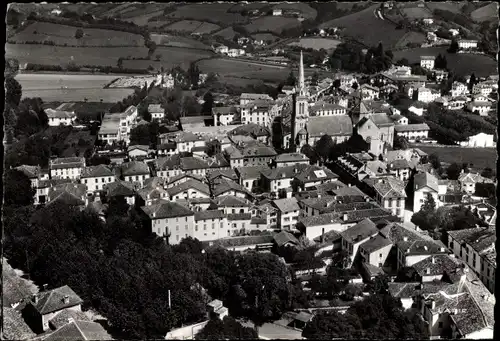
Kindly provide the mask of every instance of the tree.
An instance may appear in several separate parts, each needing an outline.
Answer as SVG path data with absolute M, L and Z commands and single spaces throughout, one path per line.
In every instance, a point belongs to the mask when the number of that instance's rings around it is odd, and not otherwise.
M 226 315 L 222 321 L 218 318 L 212 319 L 208 322 L 206 326 L 196 335 L 196 340 L 231 340 L 229 339 L 238 340 L 247 340 L 258 339 L 258 335 L 255 330 L 255 329 L 247 327 L 243 327 L 240 323 L 231 317 Z
M 405 150 L 409 148 L 409 143 L 407 139 L 403 136 L 396 136 L 394 139 L 394 146 L 393 144 L 394 149 L 398 149 Z
M 20 102 L 22 95 L 22 88 L 18 81 L 11 77 L 6 77 L 5 82 L 5 102 L 10 105 L 14 108 L 18 106 Z
M 448 166 L 447 171 L 448 179 L 453 180 L 457 180 L 462 170 L 462 166 L 456 163 L 453 163 Z
M 439 53 L 435 60 L 435 68 L 438 69 L 447 69 L 447 61 L 446 56 L 444 56 L 440 54 Z
M 203 98 L 204 102 L 202 108 L 202 113 L 205 114 L 210 114 L 211 116 L 213 106 L 214 104 L 214 98 L 211 92 L 207 92 L 204 96 Z
M 433 168 L 433 169 L 438 170 L 442 169 L 441 164 L 439 157 L 436 153 L 432 153 L 432 154 L 428 156 L 428 160 L 431 164 Z
M 317 85 L 319 81 L 319 74 L 316 72 L 314 72 L 311 79 L 311 84 L 313 85 Z
M 484 168 L 480 175 L 486 178 L 492 178 L 494 174 L 492 169 L 488 167 Z
M 203 247 L 202 243 L 197 239 L 190 236 L 189 237 L 183 238 L 178 245 L 175 245 L 173 249 L 177 252 L 180 253 L 187 253 L 196 255 L 197 254 L 201 254 Z
M 79 28 L 79 29 L 76 30 L 75 34 L 75 38 L 77 39 L 81 39 L 84 35 L 84 34 L 83 30 Z
M 458 52 L 459 48 L 458 43 L 455 39 L 453 39 L 450 45 L 450 46 L 447 51 L 450 53 L 454 53 Z
M 196 63 L 195 62 L 191 62 L 188 71 L 188 76 L 192 87 L 197 87 L 200 79 L 200 71 Z
M 476 74 L 472 73 L 469 80 L 468 86 L 468 90 L 471 92 L 472 92 L 472 90 L 475 84 L 477 84 L 477 80 L 475 75 Z
M 293 72 L 294 71 L 290 71 L 288 77 L 285 82 L 285 85 L 291 86 L 295 86 L 297 82 L 297 80 Z
M 331 136 L 325 134 L 317 141 L 315 146 L 314 149 L 316 153 L 320 158 L 321 163 L 323 164 L 327 161 L 330 154 L 331 150 L 335 145 L 331 137 Z
M 4 205 L 24 206 L 33 204 L 36 191 L 32 186 L 30 179 L 23 173 L 14 169 L 10 169 L 5 172 L 4 179 Z
M 414 213 L 410 221 L 423 230 L 431 232 L 436 232 L 437 227 L 439 222 L 436 213 L 436 204 L 434 198 L 431 193 L 427 193 L 427 195 L 421 208 L 419 212 Z
M 409 66 L 410 64 L 408 60 L 409 59 L 403 58 L 399 59 L 396 63 L 396 65 L 401 66 Z
M 355 90 L 357 90 L 359 86 L 357 82 L 354 82 L 351 87 Z

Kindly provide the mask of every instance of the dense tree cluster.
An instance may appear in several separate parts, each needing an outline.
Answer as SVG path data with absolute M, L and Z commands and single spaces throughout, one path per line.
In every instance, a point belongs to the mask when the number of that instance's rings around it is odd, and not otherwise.
M 307 338 L 326 340 L 339 339 L 428 339 L 428 331 L 423 321 L 416 315 L 412 315 L 405 311 L 400 300 L 392 297 L 388 294 L 380 295 L 372 295 L 359 302 L 354 303 L 344 315 L 337 312 L 327 312 L 316 315 L 303 331 L 303 336 Z
M 257 332 L 252 328 L 248 327 L 244 327 L 237 321 L 230 316 L 226 316 L 223 320 L 218 319 L 214 319 L 210 320 L 204 328 L 194 337 L 198 340 L 247 340 L 258 339 Z
M 343 70 L 367 73 L 376 73 L 388 69 L 392 64 L 393 53 L 389 50 L 385 51 L 381 42 L 375 47 L 370 47 L 365 54 L 363 51 L 362 47 L 357 44 L 347 42 L 338 45 L 330 58 L 330 65 L 332 69 Z

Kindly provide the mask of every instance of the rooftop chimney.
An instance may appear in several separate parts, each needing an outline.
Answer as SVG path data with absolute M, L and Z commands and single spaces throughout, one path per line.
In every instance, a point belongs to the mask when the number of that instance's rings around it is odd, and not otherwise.
M 343 220 L 346 221 L 348 220 L 348 215 L 346 214 L 343 215 Z
M 36 304 L 37 302 L 38 304 L 38 297 L 36 294 L 32 296 L 32 302 Z
M 69 296 L 67 295 L 66 294 L 63 298 L 63 300 L 64 304 L 68 304 L 69 302 Z
M 404 236 L 403 239 L 403 241 L 407 242 L 408 241 L 408 237 L 406 236 Z
M 427 252 L 428 248 L 425 244 L 424 246 L 424 250 L 426 250 Z
M 433 264 L 437 263 L 436 262 L 434 257 L 431 258 Z
M 431 300 L 431 309 L 435 309 L 436 305 L 436 304 L 435 300 Z

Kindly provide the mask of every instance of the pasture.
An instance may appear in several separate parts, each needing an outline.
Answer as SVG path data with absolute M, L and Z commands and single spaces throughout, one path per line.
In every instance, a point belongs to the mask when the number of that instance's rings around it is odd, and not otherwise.
M 201 42 L 194 39 L 189 38 L 180 36 L 175 36 L 167 34 L 156 34 L 152 33 L 151 38 L 157 45 L 184 48 L 194 48 L 208 50 L 212 50 L 210 46 L 206 45 Z
M 75 75 L 65 74 L 32 74 L 24 73 L 16 75 L 16 80 L 21 84 L 23 98 L 32 97 L 39 97 L 45 102 L 53 102 L 63 100 L 69 102 L 76 101 L 83 101 L 86 99 L 91 102 L 100 102 L 101 98 L 105 103 L 114 103 L 120 101 L 124 98 L 133 93 L 133 89 L 103 89 L 104 86 L 119 76 L 115 75 L 89 75 L 79 74 Z
M 158 71 L 162 66 L 166 69 L 169 69 L 178 66 L 184 69 L 188 69 L 191 62 L 204 58 L 210 57 L 215 54 L 211 51 L 204 51 L 173 47 L 169 47 L 159 46 L 156 50 L 154 56 L 158 54 L 160 55 L 160 61 L 156 61 L 155 57 L 151 60 L 123 60 L 123 68 L 146 69 L 151 65 Z M 205 74 L 208 71 L 202 70 Z
M 299 41 L 288 44 L 290 46 L 299 46 L 303 48 L 311 48 L 317 50 L 325 49 L 329 52 L 331 52 L 342 42 L 339 40 L 324 38 L 301 38 Z
M 397 43 L 405 34 L 404 30 L 396 30 L 395 25 L 386 20 L 382 20 L 375 16 L 375 11 L 380 5 L 376 4 L 361 11 L 342 17 L 331 20 L 321 24 L 319 28 L 336 27 L 341 27 L 346 28 L 340 32 L 343 35 L 351 37 L 360 42 L 368 46 L 376 45 L 381 41 L 386 49 L 393 48 Z
M 424 8 L 414 7 L 410 7 L 412 8 L 405 8 L 401 9 L 401 13 L 402 12 L 407 16 L 409 20 L 417 20 L 427 18 L 432 18 L 432 14 L 428 9 Z
M 144 26 L 148 25 L 149 21 L 150 18 L 157 17 L 157 16 L 162 14 L 163 10 L 153 12 L 135 16 L 130 18 L 127 18 L 121 19 L 125 21 L 132 22 L 139 26 Z
M 191 33 L 195 32 L 202 33 L 210 33 L 221 28 L 217 25 L 194 20 L 182 20 L 177 22 L 176 22 L 163 28 L 165 31 L 169 31 L 184 32 Z
M 251 38 L 258 40 L 262 40 L 265 42 L 269 41 L 272 43 L 273 43 L 281 38 L 269 33 L 257 33 L 250 36 L 253 37 Z
M 144 46 L 144 39 L 141 35 L 111 30 L 82 28 L 83 33 L 83 37 L 79 39 L 75 39 L 75 33 L 78 28 L 65 25 L 42 22 L 35 22 L 27 27 L 22 31 L 13 36 L 12 40 L 18 43 L 34 42 L 42 43 L 45 41 L 52 41 L 57 45 L 63 46 L 64 45 L 82 47 L 91 47 L 96 46 L 100 47 L 125 46 Z
M 236 3 L 228 10 L 231 12 L 240 12 L 243 10 L 251 11 L 252 10 L 261 9 L 269 6 L 269 4 L 264 2 L 250 2 L 246 3 Z
M 473 168 L 481 170 L 487 167 L 494 169 L 496 168 L 497 153 L 495 148 L 474 148 L 452 147 L 447 147 L 425 146 L 419 145 L 417 147 L 429 155 L 435 153 L 438 155 L 441 162 L 450 164 L 456 162 L 460 164 L 465 163 L 473 163 Z
M 416 43 L 421 44 L 425 42 L 426 42 L 426 37 L 423 33 L 411 31 L 406 33 L 405 34 L 397 43 L 396 42 L 395 48 L 404 48 L 409 43 Z
M 273 5 L 273 9 L 279 8 L 285 11 L 288 10 L 295 10 L 301 13 L 302 17 L 306 19 L 315 19 L 317 15 L 317 11 L 309 6 L 307 3 L 293 2 L 295 3 L 280 3 L 274 6 Z
M 234 3 L 217 3 L 208 3 L 188 4 L 180 6 L 173 12 L 168 14 L 167 18 L 192 20 L 207 21 L 219 23 L 223 23 L 227 25 L 231 25 L 235 23 L 246 23 L 247 18 L 238 13 L 229 13 L 227 12 L 229 8 L 233 7 Z
M 143 57 L 147 56 L 147 48 L 143 47 L 67 47 L 43 45 L 17 44 L 6 44 L 6 58 L 14 58 L 18 60 L 21 65 L 29 63 L 66 66 L 68 63 L 73 62 L 78 65 L 116 66 L 119 57 Z
M 233 29 L 232 27 L 227 27 L 215 33 L 214 34 L 214 35 L 219 36 L 227 40 L 232 40 L 236 34 Z
M 462 8 L 465 4 L 464 2 L 460 2 L 456 1 L 455 2 L 449 1 L 447 2 L 428 2 L 426 3 L 426 7 L 433 11 L 436 9 L 444 10 L 449 11 L 453 13 L 460 13 Z
M 254 20 L 249 24 L 244 27 L 251 33 L 261 32 L 265 31 L 269 31 L 275 33 L 279 35 L 284 29 L 300 26 L 301 25 L 300 21 L 296 18 L 285 17 L 273 16 L 264 16 L 258 18 Z
M 495 1 L 485 6 L 479 8 L 473 11 L 470 16 L 471 16 L 472 20 L 479 22 L 488 21 L 498 19 L 498 5 Z
M 492 58 L 484 55 L 472 54 L 449 54 L 446 47 L 432 47 L 430 48 L 419 48 L 396 51 L 393 52 L 394 56 L 393 60 L 396 61 L 402 58 L 406 58 L 411 63 L 418 63 L 421 55 L 429 55 L 436 56 L 441 53 L 446 56 L 448 67 L 458 75 L 463 76 L 469 75 L 474 72 L 476 76 L 483 77 L 493 74 L 497 74 L 497 62 Z

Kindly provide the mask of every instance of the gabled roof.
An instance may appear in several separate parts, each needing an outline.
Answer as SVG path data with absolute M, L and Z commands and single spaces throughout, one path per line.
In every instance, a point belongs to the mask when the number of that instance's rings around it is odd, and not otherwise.
M 300 209 L 296 198 L 292 197 L 293 198 L 287 198 L 274 200 L 273 202 L 276 207 L 283 213 L 286 213 L 295 211 L 299 211 Z
M 139 150 L 143 151 L 147 153 L 149 150 L 149 146 L 147 145 L 132 145 L 128 147 L 127 152 L 129 153 L 134 150 Z
M 485 253 L 490 250 L 495 250 L 496 234 L 496 228 L 490 228 L 478 227 L 476 228 L 469 229 L 450 231 L 448 232 L 451 237 L 456 240 L 460 243 L 465 243 L 469 245 L 476 251 L 480 254 Z
M 297 164 L 299 165 L 294 165 L 282 167 L 278 167 L 273 169 L 269 169 L 269 168 L 261 170 L 262 176 L 270 180 L 289 179 L 299 174 L 302 170 L 306 169 L 307 165 L 301 164 Z
M 373 123 L 378 127 L 385 127 L 392 126 L 395 124 L 394 123 L 390 117 L 386 114 L 372 114 L 374 115 L 370 115 L 370 118 Z
M 215 179 L 219 177 L 227 178 L 231 180 L 237 180 L 238 178 L 237 174 L 236 174 L 234 169 L 216 169 L 212 171 L 207 175 L 207 179 L 211 182 Z
M 420 189 L 424 187 L 428 187 L 436 192 L 440 191 L 439 190 L 438 185 L 438 179 L 433 175 L 427 172 L 422 172 L 424 173 L 419 173 L 415 174 L 414 179 L 414 189 L 416 190 Z
M 196 157 L 185 157 L 181 158 L 181 169 L 185 171 L 199 169 L 206 169 L 210 168 L 207 162 L 206 161 Z
M 292 234 L 286 231 L 282 231 L 274 235 L 274 240 L 278 247 L 280 247 L 288 243 L 291 243 L 297 246 L 299 242 L 297 238 Z
M 171 202 L 163 200 L 156 200 L 152 205 L 146 206 L 140 208 L 148 215 L 150 219 L 165 219 L 178 217 L 191 216 L 195 214 L 192 211 L 185 207 L 175 202 Z
M 422 123 L 420 124 L 414 124 L 400 125 L 396 125 L 394 129 L 395 129 L 396 132 L 402 132 L 421 131 L 426 131 L 430 130 L 430 128 L 426 123 Z
M 85 158 L 75 157 L 69 157 L 67 158 L 57 158 L 50 161 L 50 168 L 53 169 L 58 169 L 77 168 L 81 168 L 85 167 Z
M 322 167 L 314 165 L 305 165 L 305 168 L 299 169 L 299 173 L 294 177 L 302 183 L 329 180 L 338 179 L 338 175 L 334 173 L 329 169 L 325 167 Z
M 403 169 L 412 168 L 409 163 L 407 159 L 396 159 L 389 163 L 390 169 L 399 170 Z
M 224 194 L 230 191 L 237 191 L 242 193 L 249 194 L 249 192 L 243 187 L 237 183 L 233 181 L 225 179 L 226 178 L 222 178 L 215 180 L 212 191 L 212 195 L 216 197 Z
M 116 182 L 109 183 L 105 185 L 106 190 L 108 191 L 108 195 L 111 197 L 118 196 L 134 196 L 136 192 L 136 189 L 133 183 L 125 181 L 114 181 Z
M 397 247 L 406 255 L 424 255 L 447 254 L 448 251 L 442 242 L 429 239 L 419 239 L 421 240 L 407 241 L 400 241 L 396 243 Z
M 179 193 L 181 193 L 188 190 L 189 189 L 194 189 L 209 196 L 210 196 L 210 191 L 209 186 L 197 180 L 191 179 L 190 179 L 175 186 L 167 189 L 168 195 L 173 196 Z
M 225 217 L 225 215 L 223 211 L 219 210 L 204 210 L 206 211 L 202 211 L 196 212 L 194 213 L 194 217 L 195 221 L 205 220 L 214 219 L 221 219 Z
M 57 288 L 37 294 L 38 299 L 36 303 L 32 300 L 31 305 L 42 315 L 48 314 L 56 311 L 75 306 L 84 302 L 69 286 L 66 285 L 61 287 Z M 67 295 L 68 300 L 66 304 L 64 299 Z
M 126 162 L 121 165 L 121 172 L 122 176 L 126 176 L 141 175 L 150 174 L 150 171 L 148 166 L 146 163 L 138 161 L 132 161 L 130 162 Z
M 340 233 L 343 239 L 351 243 L 355 243 L 360 241 L 370 236 L 375 235 L 378 231 L 378 230 L 374 222 L 368 218 L 363 220 L 355 225 Z
M 311 117 L 307 123 L 307 131 L 310 137 L 320 137 L 324 135 L 335 136 L 351 136 L 353 131 L 353 127 L 351 118 L 347 115 L 337 115 L 339 116 L 323 117 L 317 116 Z
M 216 204 L 220 207 L 248 207 L 250 206 L 248 202 L 245 199 L 233 196 L 234 195 L 228 195 L 224 196 L 220 196 L 216 198 L 215 199 Z
M 174 155 L 166 157 L 162 157 L 155 160 L 154 160 L 153 164 L 156 170 L 165 170 L 180 169 L 181 163 L 181 156 L 178 154 L 174 154 Z
M 116 174 L 112 171 L 110 167 L 100 164 L 102 165 L 84 167 L 82 170 L 81 174 L 81 178 L 103 177 L 114 177 L 115 175 Z
M 406 198 L 405 185 L 403 181 L 392 176 L 388 177 L 380 178 L 369 178 L 364 180 L 364 182 L 374 189 L 382 198 Z
M 69 323 L 60 328 L 43 339 L 45 341 L 54 341 L 59 340 L 63 341 L 72 340 L 112 340 L 111 336 L 107 332 L 99 323 L 94 322 L 90 321 L 77 320 Z
M 381 235 L 377 234 L 376 236 L 371 238 L 367 241 L 359 246 L 368 253 L 371 253 L 381 249 L 389 245 L 392 245 L 392 242 Z
M 412 265 L 413 269 L 421 276 L 437 276 L 442 275 L 446 272 L 450 273 L 449 272 L 456 269 L 458 267 L 462 264 L 455 258 L 447 254 L 441 254 L 428 257 Z
M 492 183 L 494 182 L 490 179 L 483 177 L 480 175 L 476 173 L 465 173 L 465 172 L 460 174 L 458 180 L 459 182 L 470 183 Z
M 23 173 L 30 179 L 33 179 L 38 178 L 38 177 L 41 173 L 41 167 L 39 166 L 26 165 L 23 165 L 19 166 L 14 168 L 14 169 Z
M 278 163 L 282 162 L 285 163 L 285 162 L 304 161 L 306 160 L 309 161 L 309 158 L 305 155 L 301 153 L 283 153 L 285 154 L 281 154 L 277 155 L 275 162 Z
M 266 165 L 260 165 L 258 166 L 253 166 L 239 167 L 235 169 L 236 171 L 239 175 L 241 180 L 252 179 L 259 179 L 261 175 L 261 171 L 264 171 L 270 168 Z
M 269 136 L 271 135 L 270 131 L 266 127 L 253 123 L 249 123 L 240 126 L 232 130 L 228 133 L 229 136 L 238 135 L 249 136 L 249 135 L 257 137 L 264 136 Z

